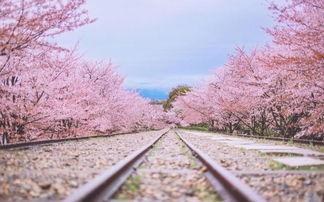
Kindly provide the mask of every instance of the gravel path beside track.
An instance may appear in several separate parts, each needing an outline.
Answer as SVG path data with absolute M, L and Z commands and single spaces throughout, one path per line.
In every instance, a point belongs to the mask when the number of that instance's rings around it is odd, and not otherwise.
M 255 190 L 263 195 L 266 199 L 270 201 L 281 202 L 289 201 L 298 202 L 305 202 L 303 201 L 312 202 L 320 202 L 324 201 L 324 187 L 323 189 L 324 181 L 324 173 L 320 174 L 311 172 L 307 174 L 290 174 L 286 173 L 278 174 L 270 174 L 250 175 L 242 174 L 237 176 L 245 183 L 251 186 Z
M 264 156 L 260 156 L 257 151 L 248 150 L 244 150 L 237 148 L 225 145 L 220 143 L 215 140 L 208 138 L 204 136 L 199 136 L 189 133 L 184 132 L 186 131 L 178 131 L 184 133 L 187 140 L 196 146 L 196 147 L 204 152 L 212 158 L 222 166 L 229 170 L 234 170 L 239 171 L 237 170 L 254 171 L 260 171 L 271 170 L 268 164 L 272 161 L 271 157 Z M 213 135 L 210 133 L 206 133 L 204 134 Z
M 173 131 L 171 131 L 162 138 L 148 156 L 148 158 L 140 166 L 132 176 L 122 187 L 115 197 L 115 199 L 142 201 L 211 201 L 215 201 L 219 200 L 213 192 L 211 187 L 204 174 L 204 167 L 193 157 L 188 149 L 179 139 Z
M 279 145 L 292 146 L 292 145 L 300 148 L 313 150 L 316 151 L 320 152 L 324 152 L 324 146 L 315 145 L 309 144 L 305 144 L 293 142 L 278 141 L 266 139 L 255 138 L 251 137 L 245 137 L 234 135 L 232 136 L 234 137 L 241 138 L 247 140 L 252 140 L 256 142 L 256 143 L 263 144 L 270 144 Z
M 324 201 L 324 172 L 319 172 L 305 171 L 305 173 L 295 173 L 293 174 L 289 173 L 289 168 L 285 168 L 287 171 L 275 173 L 276 169 L 271 166 L 272 160 L 272 156 L 261 156 L 258 151 L 248 150 L 244 150 L 222 144 L 215 140 L 209 138 L 204 135 L 216 135 L 218 134 L 194 132 L 196 134 L 188 133 L 180 129 L 178 132 L 185 134 L 186 139 L 198 148 L 204 152 L 227 169 L 231 171 L 245 183 L 250 186 L 259 193 L 267 200 L 275 202 L 288 201 L 294 201 L 299 202 L 303 201 L 316 202 Z M 257 173 L 261 171 L 261 175 Z M 248 173 L 244 174 L 245 170 Z
M 23 201 L 35 199 L 48 200 L 54 200 L 63 199 L 75 189 L 97 176 L 102 171 L 112 166 L 124 158 L 132 152 L 147 144 L 160 134 L 157 130 L 150 132 L 146 132 L 109 137 L 61 143 L 57 143 L 45 146 L 35 146 L 27 149 L 9 150 L 0 150 L 0 201 Z

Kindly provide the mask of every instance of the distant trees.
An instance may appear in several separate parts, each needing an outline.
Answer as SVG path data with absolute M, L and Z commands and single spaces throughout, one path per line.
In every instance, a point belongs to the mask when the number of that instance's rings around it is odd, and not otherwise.
M 241 131 L 261 135 L 279 135 L 285 137 L 299 137 L 304 136 L 323 139 L 324 123 L 324 82 L 324 2 L 316 0 L 300 0 L 296 1 L 288 0 L 285 5 L 278 6 L 272 2 L 270 9 L 275 13 L 277 24 L 274 28 L 265 29 L 273 38 L 273 42 L 268 44 L 264 47 L 247 52 L 243 49 L 238 48 L 234 54 L 230 56 L 228 61 L 224 67 L 216 71 L 211 79 L 202 87 L 194 88 L 184 96 L 178 98 L 174 104 L 176 110 L 180 111 L 186 122 L 194 124 L 203 122 L 208 123 L 210 127 L 230 132 Z
M 169 94 L 168 99 L 166 99 L 163 103 L 163 107 L 165 111 L 167 111 L 171 109 L 173 107 L 172 104 L 176 99 L 177 97 L 185 95 L 186 93 L 190 91 L 191 88 L 189 86 L 183 85 L 179 85 L 181 86 L 176 87 L 171 90 Z
M 129 131 L 158 128 L 163 127 L 164 120 L 162 107 L 151 105 L 149 100 L 143 98 L 134 92 L 127 91 L 122 88 L 123 79 L 116 71 L 111 63 L 95 61 L 94 62 L 86 61 L 76 54 L 74 50 L 68 50 L 50 42 L 49 38 L 93 22 L 88 16 L 86 11 L 81 9 L 85 0 L 55 0 L 51 1 L 41 0 L 28 0 L 14 1 L 0 0 L 0 104 L 0 135 L 2 143 L 40 139 L 58 138 L 70 136 L 85 135 L 97 132 L 106 133 L 117 131 Z
M 173 105 L 176 99 L 179 97 L 186 95 L 186 93 L 191 91 L 191 87 L 185 85 L 181 85 L 172 89 L 169 94 L 168 99 L 167 99 L 164 101 L 163 102 L 164 115 L 163 115 L 168 124 L 174 124 L 183 126 L 187 126 L 189 124 L 188 123 L 184 121 L 184 117 L 176 110 L 173 109 L 174 106 Z

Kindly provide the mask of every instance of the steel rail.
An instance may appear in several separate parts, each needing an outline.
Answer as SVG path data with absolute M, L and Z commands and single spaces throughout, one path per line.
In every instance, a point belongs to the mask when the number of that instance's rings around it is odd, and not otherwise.
M 64 200 L 64 202 L 89 202 L 89 201 L 93 202 L 106 201 L 111 198 L 114 194 L 126 180 L 131 174 L 138 165 L 144 160 L 145 156 L 153 147 L 156 142 L 160 140 L 161 137 L 167 133 L 170 129 L 164 129 L 161 134 L 150 143 L 149 144 L 134 152 L 118 163 L 104 172 L 93 180 L 78 189 L 71 195 Z
M 0 146 L 0 150 L 13 149 L 18 148 L 22 148 L 39 145 L 45 145 L 55 143 L 73 141 L 84 140 L 94 138 L 105 137 L 109 137 L 121 135 L 130 134 L 135 133 L 133 132 L 128 132 L 124 133 L 116 133 L 104 135 L 89 136 L 70 138 L 53 139 L 45 140 L 35 141 L 16 143 L 12 143 L 1 145 Z M 144 131 L 139 131 L 142 132 Z M 139 132 L 134 132 L 137 133 Z
M 297 143 L 306 144 L 311 144 L 315 145 L 324 146 L 324 141 L 310 140 L 301 139 L 289 138 L 276 137 L 260 136 L 250 135 L 246 135 L 238 134 L 237 136 L 241 137 L 245 137 L 261 139 L 265 139 L 277 141 L 289 142 L 290 141 Z
M 202 163 L 206 166 L 208 171 L 206 174 L 207 177 L 213 186 L 214 188 L 223 199 L 225 201 L 249 202 L 265 202 L 266 200 L 256 193 L 248 186 L 240 181 L 238 178 L 233 175 L 228 171 L 213 160 L 207 155 L 198 149 L 189 142 L 181 135 L 178 132 L 177 134 L 180 138 L 185 144 Z

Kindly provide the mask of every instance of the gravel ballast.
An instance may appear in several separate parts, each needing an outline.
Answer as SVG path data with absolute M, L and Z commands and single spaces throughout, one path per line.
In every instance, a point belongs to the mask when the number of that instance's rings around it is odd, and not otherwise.
M 324 181 L 324 173 L 311 173 L 305 174 L 273 174 L 247 175 L 243 174 L 237 176 L 245 183 L 250 185 L 253 189 L 262 194 L 265 199 L 271 201 L 279 202 L 284 201 L 293 201 L 300 202 L 304 201 L 315 202 L 320 202 L 324 201 L 324 187 L 323 189 Z
M 289 167 L 273 162 L 274 157 L 276 156 L 260 155 L 259 151 L 242 149 L 224 144 L 210 137 L 214 135 L 218 137 L 227 137 L 224 135 L 220 135 L 211 133 L 195 132 L 193 133 L 182 130 L 177 131 L 184 135 L 187 140 L 212 158 L 221 165 L 241 179 L 241 181 L 250 186 L 267 200 L 274 202 L 289 201 L 307 201 L 311 202 L 324 201 L 324 170 L 320 166 L 316 171 L 312 171 L 313 168 L 304 167 L 302 172 Z M 263 141 L 260 143 L 264 143 L 276 145 L 276 143 Z
M 118 136 L 93 138 L 86 140 L 74 141 L 62 143 L 56 143 L 44 146 L 34 146 L 26 149 L 4 150 L 0 150 L 0 201 L 23 201 L 35 199 L 48 200 L 54 200 L 63 199 L 74 190 L 100 174 L 104 170 L 114 165 L 131 153 L 147 144 L 159 135 L 162 131 L 152 131 L 139 133 L 119 135 Z
M 122 187 L 120 191 L 116 194 L 115 199 L 142 201 L 218 201 L 220 200 L 213 190 L 207 179 L 204 175 L 205 168 L 193 157 L 187 147 L 181 142 L 176 134 L 172 131 L 167 134 L 158 142 L 153 150 L 149 154 L 147 158 L 132 175 Z
M 272 160 L 272 158 L 268 156 L 260 156 L 259 152 L 251 150 L 246 150 L 237 148 L 220 143 L 216 140 L 211 139 L 206 136 L 198 136 L 194 134 L 185 132 L 187 131 L 180 130 L 179 133 L 183 134 L 186 139 L 199 149 L 205 153 L 217 162 L 222 166 L 228 170 L 233 170 L 237 171 L 241 170 L 256 171 L 260 171 L 271 170 L 269 165 Z M 213 135 L 210 133 L 205 133 L 208 135 Z

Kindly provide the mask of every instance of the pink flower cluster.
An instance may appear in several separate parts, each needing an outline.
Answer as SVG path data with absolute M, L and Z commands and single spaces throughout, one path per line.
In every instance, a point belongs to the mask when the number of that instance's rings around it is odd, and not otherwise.
M 79 27 L 94 21 L 87 17 L 87 13 L 80 8 L 85 0 L 55 0 L 51 1 L 43 0 L 34 0 L 14 1 L 0 0 L 1 13 L 0 18 L 0 130 L 1 142 L 13 142 L 40 139 L 58 138 L 103 133 L 134 131 L 160 128 L 164 126 L 163 111 L 162 107 L 150 104 L 150 100 L 144 99 L 134 92 L 124 90 L 122 86 L 123 79 L 116 71 L 111 63 L 95 61 L 86 61 L 76 54 L 74 50 L 67 50 L 56 45 L 48 42 L 48 38 Z
M 238 47 L 234 54 L 230 56 L 228 62 L 214 73 L 211 79 L 202 86 L 195 88 L 185 96 L 179 97 L 174 105 L 174 111 L 186 122 L 191 124 L 206 123 L 213 129 L 231 132 L 237 131 L 261 135 L 279 135 L 283 137 L 298 137 L 305 136 L 322 139 L 324 138 L 324 41 L 324 1 L 318 0 L 287 0 L 285 4 L 277 5 L 272 3 L 270 7 L 276 17 L 277 25 L 273 28 L 265 28 L 266 32 L 273 36 L 273 41 L 262 47 L 248 52 Z

